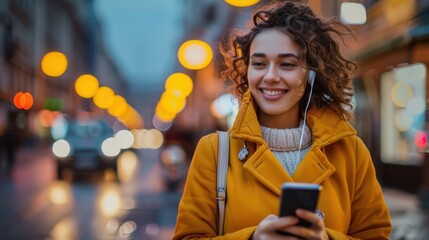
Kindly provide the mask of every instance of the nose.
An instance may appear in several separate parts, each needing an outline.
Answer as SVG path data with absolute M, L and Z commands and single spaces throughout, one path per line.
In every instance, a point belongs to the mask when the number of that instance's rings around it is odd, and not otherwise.
M 264 76 L 264 78 L 263 80 L 267 82 L 278 82 L 280 81 L 280 77 L 275 66 L 271 65 L 267 70 L 267 71 Z

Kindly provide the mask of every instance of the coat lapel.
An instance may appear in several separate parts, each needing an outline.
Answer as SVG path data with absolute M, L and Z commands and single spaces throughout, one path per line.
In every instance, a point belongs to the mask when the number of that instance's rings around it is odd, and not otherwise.
M 320 184 L 335 172 L 335 168 L 328 160 L 319 147 L 313 147 L 306 155 L 302 161 L 298 166 L 293 176 L 293 180 L 296 182 L 304 182 Z
M 258 148 L 246 162 L 243 167 L 256 179 L 262 184 L 278 195 L 280 196 L 282 184 L 286 182 L 291 182 L 293 181 L 289 174 L 284 170 L 282 166 L 270 150 L 264 145 L 263 145 Z

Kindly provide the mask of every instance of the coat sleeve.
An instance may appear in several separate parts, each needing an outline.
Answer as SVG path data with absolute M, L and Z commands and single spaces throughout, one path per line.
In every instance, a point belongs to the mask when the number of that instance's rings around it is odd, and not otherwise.
M 354 193 L 352 197 L 351 212 L 351 221 L 347 235 L 331 229 L 326 229 L 330 239 L 389 239 L 389 236 L 392 229 L 390 221 L 390 217 L 388 209 L 385 203 L 383 194 L 380 186 L 377 180 L 374 166 L 370 154 L 368 150 L 360 138 L 357 138 L 356 157 L 356 170 L 354 184 Z
M 217 225 L 216 181 L 217 161 L 217 134 L 212 134 L 202 138 L 197 145 L 189 170 L 182 198 L 180 202 L 179 206 L 174 239 L 249 239 L 257 227 L 250 227 L 231 233 L 225 234 L 224 236 L 216 237 L 217 233 Z

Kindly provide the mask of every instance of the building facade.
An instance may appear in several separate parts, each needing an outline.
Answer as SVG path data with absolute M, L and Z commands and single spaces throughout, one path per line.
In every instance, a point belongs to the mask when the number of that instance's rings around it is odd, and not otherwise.
M 42 0 L 38 1 L 26 0 L 6 0 L 0 2 L 0 133 L 12 122 L 20 121 L 20 130 L 23 139 L 29 138 L 38 132 L 37 119 L 38 114 L 44 107 L 46 99 L 60 99 L 62 103 L 61 112 L 73 117 L 81 111 L 88 111 L 101 116 L 106 112 L 95 108 L 92 103 L 79 97 L 74 90 L 74 82 L 82 74 L 90 73 L 97 77 L 101 85 L 109 86 L 118 93 L 124 94 L 124 79 L 106 50 L 103 42 L 100 24 L 95 13 L 92 0 Z M 58 51 L 64 53 L 68 60 L 68 67 L 64 74 L 57 78 L 46 76 L 42 71 L 40 66 L 43 56 L 50 51 Z M 17 109 L 13 104 L 14 94 L 21 92 L 28 92 L 33 96 L 34 104 L 32 108 L 26 111 Z

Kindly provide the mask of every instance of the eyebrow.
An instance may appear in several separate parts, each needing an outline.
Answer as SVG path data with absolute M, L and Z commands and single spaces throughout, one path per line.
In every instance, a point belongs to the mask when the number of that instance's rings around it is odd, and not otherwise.
M 277 55 L 281 58 L 287 58 L 292 57 L 298 59 L 298 56 L 292 53 L 282 53 Z M 262 53 L 253 53 L 250 58 L 257 57 L 266 57 L 266 54 Z

